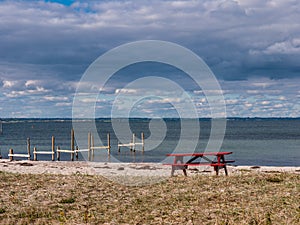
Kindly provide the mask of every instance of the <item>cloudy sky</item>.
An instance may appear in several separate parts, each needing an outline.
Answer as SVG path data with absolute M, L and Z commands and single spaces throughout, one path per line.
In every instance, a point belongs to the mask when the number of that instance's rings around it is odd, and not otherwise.
M 126 43 L 141 40 L 162 40 L 176 43 L 189 49 L 201 57 L 211 69 L 221 85 L 226 103 L 227 117 L 300 117 L 300 2 L 296 0 L 270 0 L 266 1 L 254 0 L 193 0 L 189 1 L 155 0 L 128 1 L 124 0 L 80 1 L 42 1 L 34 0 L 0 1 L 0 117 L 71 117 L 73 98 L 79 81 L 87 68 L 96 58 L 113 48 Z M 112 105 L 121 110 L 125 103 L 120 101 L 119 95 L 130 98 L 148 87 L 127 89 L 127 83 L 144 76 L 161 76 L 179 83 L 191 98 L 200 118 L 211 116 L 207 100 L 199 88 L 182 72 L 167 66 L 147 63 L 130 67 L 113 76 L 104 93 L 98 98 L 95 111 L 97 117 L 111 116 Z M 168 117 L 177 116 L 175 104 L 186 99 L 168 93 L 169 98 L 156 98 L 152 96 L 137 103 L 130 112 L 132 116 L 161 116 Z M 150 84 L 161 92 L 168 91 L 159 80 Z

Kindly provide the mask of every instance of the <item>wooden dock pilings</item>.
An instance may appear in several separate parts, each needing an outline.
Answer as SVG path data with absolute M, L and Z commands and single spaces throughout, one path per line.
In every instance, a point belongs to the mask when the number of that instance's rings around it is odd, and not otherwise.
M 97 149 L 106 149 L 109 156 L 110 154 L 111 145 L 110 142 L 110 133 L 107 134 L 107 145 L 105 146 L 95 146 L 94 142 L 94 138 L 92 134 L 90 132 L 89 135 L 89 139 L 88 139 L 90 144 L 88 146 L 89 150 L 90 148 L 89 154 L 91 150 L 92 156 L 93 158 L 94 156 L 94 151 Z M 90 153 L 89 155 L 89 161 L 90 159 Z
M 86 149 L 79 149 L 77 145 L 75 149 L 75 140 L 74 135 L 74 131 L 72 128 L 71 133 L 71 149 L 60 149 L 59 145 L 56 150 L 57 154 L 57 160 L 60 160 L 60 153 L 70 153 L 71 155 L 71 160 L 74 161 L 74 154 L 77 160 L 78 158 L 78 153 L 81 152 L 88 152 L 88 160 L 91 160 L 91 156 L 94 157 L 94 151 L 97 149 L 106 149 L 108 154 L 110 154 L 111 145 L 110 144 L 110 135 L 108 132 L 107 137 L 107 145 L 105 146 L 95 146 L 94 142 L 94 138 L 90 131 L 88 134 L 88 148 Z
M 94 159 L 95 150 L 100 150 L 104 148 L 109 156 L 111 152 L 111 140 L 110 133 L 107 134 L 107 145 L 99 146 L 95 146 L 94 137 L 90 131 L 88 134 L 88 148 L 84 149 L 79 149 L 79 147 L 75 145 L 75 138 L 74 129 L 71 129 L 71 140 L 70 149 L 62 149 L 58 145 L 55 152 L 55 138 L 56 137 L 52 136 L 51 141 L 51 150 L 41 150 L 34 146 L 33 151 L 33 160 L 36 161 L 39 154 L 47 155 L 51 155 L 52 161 L 55 161 L 55 154 L 59 162 L 62 153 L 69 153 L 71 156 L 70 160 L 74 161 L 74 155 L 77 160 L 79 156 L 78 152 L 88 152 L 88 160 Z M 130 150 L 134 152 L 137 151 L 136 146 L 142 146 L 141 152 L 144 152 L 144 134 L 142 131 L 141 136 L 141 142 L 136 142 L 136 137 L 134 133 L 132 135 L 132 139 L 130 143 L 124 144 L 118 143 L 118 151 L 120 152 L 120 147 L 130 147 Z M 30 138 L 27 138 L 27 154 L 23 153 L 22 154 L 14 153 L 13 148 L 9 149 L 8 157 L 11 161 L 14 160 L 14 157 L 28 158 L 28 160 L 31 160 L 31 151 Z
M 126 144 L 118 143 L 118 152 L 120 152 L 122 146 L 123 147 L 129 147 L 131 152 L 132 151 L 135 152 L 136 150 L 136 146 L 140 145 L 141 147 L 142 145 L 142 152 L 144 152 L 144 134 L 142 131 L 141 136 L 141 142 L 135 142 L 136 137 L 134 132 L 132 135 L 132 139 L 130 143 L 124 143 Z
M 30 138 L 27 138 L 27 154 L 18 154 L 13 152 L 13 149 L 9 149 L 9 152 L 8 156 L 11 162 L 12 161 L 14 160 L 14 157 L 28 158 L 29 161 L 31 157 L 30 152 Z
M 75 138 L 74 129 L 71 129 L 71 144 L 70 149 L 60 149 L 60 146 L 58 146 L 56 151 L 57 153 L 57 160 L 60 160 L 60 154 L 63 153 L 71 153 L 71 160 L 74 161 L 75 147 Z
M 34 161 L 37 161 L 37 155 L 40 154 L 48 155 L 52 155 L 52 161 L 56 160 L 55 159 L 55 138 L 56 137 L 52 136 L 51 141 L 52 145 L 51 146 L 51 151 L 38 151 L 38 150 L 35 146 L 33 151 Z

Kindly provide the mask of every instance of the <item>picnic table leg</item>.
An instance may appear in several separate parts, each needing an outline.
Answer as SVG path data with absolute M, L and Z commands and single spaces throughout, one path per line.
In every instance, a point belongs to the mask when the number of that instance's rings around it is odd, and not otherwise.
M 219 166 L 214 166 L 214 170 L 215 170 L 217 177 L 219 174 Z
M 174 161 L 174 165 L 172 165 L 171 177 L 172 176 L 174 176 L 174 173 L 176 169 L 182 169 L 185 176 L 187 176 L 186 167 L 184 166 L 176 166 L 177 162 L 181 162 L 179 163 L 184 164 L 183 160 L 183 156 L 175 156 Z
M 184 166 L 183 171 L 184 175 L 187 176 L 186 168 Z
M 175 168 L 174 164 L 173 166 L 172 164 L 171 177 L 174 176 Z
M 218 166 L 214 166 L 214 169 L 216 172 L 217 177 L 219 175 L 219 171 L 220 167 Z M 217 159 L 217 163 L 220 164 L 221 158 L 218 154 Z
M 176 168 L 178 168 L 178 166 L 174 165 L 172 165 L 171 176 L 174 176 L 174 171 L 175 173 Z M 186 168 L 184 166 L 183 169 L 182 169 L 185 176 L 187 176 Z
M 222 155 L 221 158 L 221 162 L 224 163 L 224 166 L 223 166 L 225 173 L 226 176 L 228 176 L 227 166 L 226 165 L 224 155 Z
M 226 165 L 224 167 L 226 177 L 227 175 L 228 177 L 228 173 Z
M 175 173 L 176 166 L 172 165 L 171 176 L 174 176 L 174 171 Z M 176 164 L 177 158 L 177 156 L 175 156 L 173 164 Z
M 225 174 L 227 177 L 228 175 L 228 173 L 225 161 L 224 155 L 220 155 L 222 156 L 218 156 L 218 160 L 217 158 L 218 164 L 223 163 L 224 163 L 224 166 L 214 166 L 214 170 L 216 171 L 216 175 L 219 175 L 219 169 L 224 168 Z

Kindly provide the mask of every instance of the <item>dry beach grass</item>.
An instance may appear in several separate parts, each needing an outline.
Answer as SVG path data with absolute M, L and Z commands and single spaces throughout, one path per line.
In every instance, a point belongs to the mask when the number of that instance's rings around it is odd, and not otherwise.
M 145 186 L 125 186 L 98 175 L 87 175 L 76 173 L 71 175 L 47 174 L 27 174 L 13 173 L 0 171 L 0 224 L 7 224 L 266 224 L 300 224 L 300 173 L 290 173 L 274 171 L 269 173 L 261 172 L 257 173 L 244 169 L 239 173 L 233 174 L 229 177 L 219 176 L 198 175 L 186 177 L 182 176 L 170 177 L 161 182 Z

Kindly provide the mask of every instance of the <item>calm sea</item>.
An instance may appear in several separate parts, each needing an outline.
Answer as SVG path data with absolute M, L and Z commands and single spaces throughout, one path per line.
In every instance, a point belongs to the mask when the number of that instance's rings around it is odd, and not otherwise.
M 225 137 L 222 144 L 221 151 L 231 151 L 234 153 L 229 157 L 235 160 L 235 165 L 254 165 L 277 166 L 300 166 L 300 119 L 227 119 L 227 124 L 225 133 Z M 157 125 L 152 121 L 148 119 L 129 119 L 129 126 L 131 131 L 137 134 L 137 139 L 143 131 L 145 135 L 145 152 L 136 151 L 135 154 L 126 148 L 122 148 L 119 154 L 117 146 L 120 139 L 128 143 L 130 142 L 131 134 L 126 127 L 128 120 L 124 119 L 115 119 L 114 123 L 120 125 L 115 133 L 111 119 L 97 119 L 96 122 L 97 133 L 93 133 L 99 137 L 103 144 L 106 144 L 106 134 L 111 133 L 111 157 L 123 162 L 160 162 L 165 159 L 165 154 L 172 152 L 180 142 L 184 152 L 189 152 L 196 140 L 196 151 L 203 152 L 209 140 L 211 129 L 211 120 L 207 119 L 200 119 L 200 135 L 195 138 L 195 132 L 192 128 L 187 131 L 184 136 L 181 136 L 182 125 L 179 119 L 165 119 L 162 121 L 157 120 Z M 7 158 L 8 151 L 11 147 L 15 153 L 26 153 L 26 139 L 30 137 L 32 149 L 34 145 L 40 150 L 50 150 L 51 146 L 51 135 L 55 136 L 56 142 L 55 144 L 63 149 L 70 149 L 70 131 L 72 127 L 72 121 L 67 119 L 2 119 L 2 133 L 0 132 L 0 150 L 3 158 Z M 76 132 L 77 141 L 81 139 L 86 141 L 80 142 L 87 145 L 87 134 L 92 126 L 92 122 L 87 120 L 82 120 L 75 122 L 83 128 Z M 95 152 L 95 161 L 108 161 L 112 159 L 107 156 L 104 150 Z M 50 155 L 39 155 L 38 160 L 50 160 Z M 70 160 L 70 154 L 62 154 L 62 160 Z M 79 160 L 84 160 L 85 155 L 80 155 Z M 186 124 L 189 124 L 189 120 L 185 120 Z M 153 130 L 153 123 L 157 131 Z M 95 145 L 99 145 L 97 138 Z M 162 136 L 159 131 L 164 131 Z M 191 127 L 193 122 L 191 119 Z

